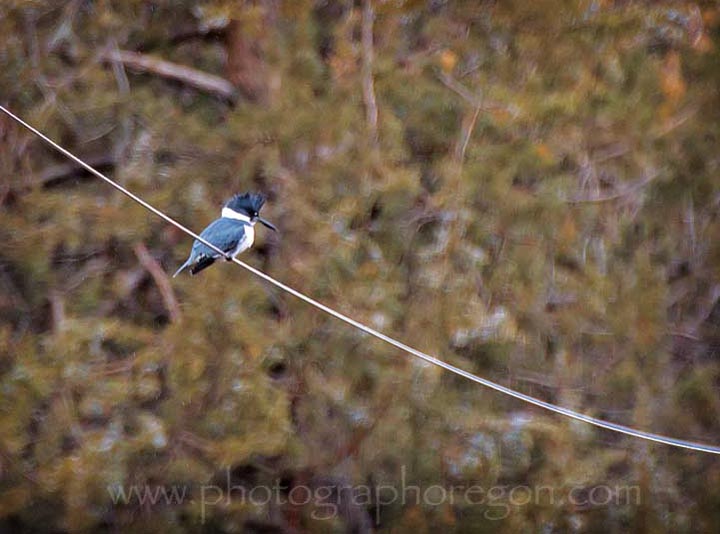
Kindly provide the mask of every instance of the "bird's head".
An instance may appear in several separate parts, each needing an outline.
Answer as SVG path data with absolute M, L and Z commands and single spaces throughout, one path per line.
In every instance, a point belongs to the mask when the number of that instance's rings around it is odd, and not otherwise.
M 248 218 L 250 222 L 259 222 L 274 231 L 278 231 L 276 227 L 268 221 L 259 216 L 259 212 L 264 204 L 266 199 L 264 195 L 260 193 L 252 193 L 248 192 L 243 194 L 236 194 L 226 203 L 224 208 L 231 210 L 236 213 L 244 216 Z

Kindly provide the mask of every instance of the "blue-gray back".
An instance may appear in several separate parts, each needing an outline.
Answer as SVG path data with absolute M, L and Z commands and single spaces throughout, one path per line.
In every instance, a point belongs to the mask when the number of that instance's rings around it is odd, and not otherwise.
M 234 250 L 243 238 L 245 233 L 245 225 L 242 221 L 226 218 L 221 218 L 212 222 L 199 236 L 214 244 L 227 253 Z M 194 259 L 200 256 L 213 257 L 219 257 L 218 253 L 196 240 L 193 245 L 190 258 Z

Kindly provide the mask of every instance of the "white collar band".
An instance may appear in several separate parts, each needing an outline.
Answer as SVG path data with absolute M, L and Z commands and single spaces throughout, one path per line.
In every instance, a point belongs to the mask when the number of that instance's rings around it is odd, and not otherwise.
M 228 207 L 224 207 L 222 210 L 221 215 L 224 219 L 225 218 L 233 219 L 252 224 L 253 222 L 248 216 L 241 213 L 235 211 Z

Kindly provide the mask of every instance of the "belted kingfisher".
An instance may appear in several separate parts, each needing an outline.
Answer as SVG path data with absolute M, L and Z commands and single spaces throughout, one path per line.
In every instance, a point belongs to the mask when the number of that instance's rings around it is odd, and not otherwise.
M 274 231 L 278 231 L 275 226 L 259 216 L 259 212 L 265 202 L 265 197 L 258 193 L 246 193 L 233 196 L 224 206 L 221 213 L 221 218 L 215 220 L 203 230 L 200 236 L 234 258 L 235 256 L 251 247 L 254 241 L 254 226 L 257 221 Z M 217 260 L 223 256 L 195 239 L 189 258 L 172 277 L 175 277 L 188 267 L 192 276 L 213 264 Z

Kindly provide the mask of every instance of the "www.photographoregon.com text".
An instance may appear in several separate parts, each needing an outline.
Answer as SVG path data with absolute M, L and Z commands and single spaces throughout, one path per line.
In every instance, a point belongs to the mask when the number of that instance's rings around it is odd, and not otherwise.
M 107 490 L 115 505 L 178 505 L 200 502 L 200 520 L 203 524 L 210 508 L 228 506 L 232 503 L 249 504 L 257 508 L 271 505 L 312 506 L 311 518 L 318 520 L 337 518 L 347 506 L 372 508 L 378 523 L 383 509 L 395 505 L 433 507 L 443 505 L 480 506 L 485 507 L 482 513 L 486 520 L 504 520 L 515 509 L 530 505 L 541 506 L 569 506 L 580 509 L 604 507 L 639 506 L 642 501 L 640 486 L 634 485 L 583 485 L 567 486 L 499 484 L 447 485 L 436 484 L 425 486 L 408 483 L 406 479 L 406 468 L 402 465 L 399 484 L 302 484 L 290 486 L 278 478 L 271 484 L 245 485 L 233 485 L 230 468 L 226 469 L 225 485 L 207 484 L 195 486 L 172 485 L 168 486 L 134 485 L 108 485 Z

